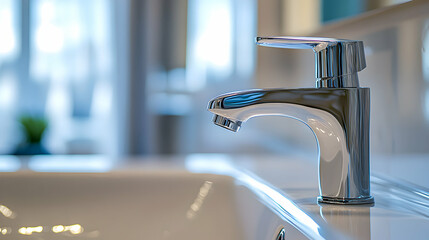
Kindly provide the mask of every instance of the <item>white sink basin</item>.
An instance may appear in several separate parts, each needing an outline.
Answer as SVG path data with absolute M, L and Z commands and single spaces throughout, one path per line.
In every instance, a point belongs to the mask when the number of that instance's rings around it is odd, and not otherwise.
M 0 239 L 152 239 L 164 239 L 187 240 L 191 239 L 236 240 L 242 239 L 267 240 L 275 239 L 282 226 L 286 227 L 288 236 L 294 239 L 302 239 L 306 238 L 301 232 L 295 229 L 270 209 L 268 204 L 233 177 L 211 174 L 199 174 L 176 171 L 162 171 L 154 172 L 77 173 L 36 173 L 32 172 L 2 173 L 0 177 L 0 224 Z
M 119 165 L 106 167 L 96 163 L 105 162 L 80 156 L 81 162 L 92 163 L 85 166 L 93 173 L 45 173 L 36 171 L 56 171 L 67 170 L 84 171 L 82 167 L 70 168 L 67 164 L 76 164 L 76 157 L 66 159 L 55 157 L 34 158 L 12 173 L 0 173 L 0 239 L 116 239 L 164 239 L 187 240 L 197 239 L 248 240 L 275 240 L 280 230 L 284 227 L 286 239 L 419 239 L 426 235 L 429 222 L 429 191 L 401 181 L 372 176 L 372 193 L 376 200 L 375 205 L 350 206 L 317 204 L 316 197 L 318 193 L 317 165 L 310 161 L 277 157 L 236 157 L 232 158 L 224 155 L 192 155 L 186 158 L 162 159 L 128 162 L 123 166 Z

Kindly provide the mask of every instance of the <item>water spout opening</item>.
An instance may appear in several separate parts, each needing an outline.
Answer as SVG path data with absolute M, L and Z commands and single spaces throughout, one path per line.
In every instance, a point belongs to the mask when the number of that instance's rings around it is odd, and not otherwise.
M 235 121 L 219 115 L 215 115 L 213 118 L 213 120 L 214 124 L 215 124 L 231 131 L 236 132 L 237 132 L 240 127 L 242 122 L 240 121 Z

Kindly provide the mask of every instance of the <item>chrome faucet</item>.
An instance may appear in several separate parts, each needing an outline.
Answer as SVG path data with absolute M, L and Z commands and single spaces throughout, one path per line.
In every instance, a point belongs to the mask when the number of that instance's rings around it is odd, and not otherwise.
M 313 49 L 315 57 L 316 88 L 290 89 L 270 89 L 239 91 L 219 96 L 209 102 L 208 110 L 215 114 L 213 120 L 215 124 L 235 132 L 239 129 L 243 122 L 255 116 L 272 115 L 279 115 L 289 117 L 300 121 L 309 126 L 316 138 L 319 154 L 319 193 L 318 202 L 338 204 L 370 204 L 374 202 L 373 198 L 370 194 L 369 130 L 370 124 L 370 88 L 360 88 L 357 72 L 364 69 L 366 65 L 362 41 L 357 41 L 326 38 L 294 37 L 257 37 L 257 44 L 263 46 L 285 48 Z

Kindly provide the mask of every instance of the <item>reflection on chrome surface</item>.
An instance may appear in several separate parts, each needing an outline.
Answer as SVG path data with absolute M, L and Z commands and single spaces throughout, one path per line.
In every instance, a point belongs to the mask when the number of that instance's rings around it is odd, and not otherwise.
M 243 123 L 252 117 L 270 115 L 277 115 L 289 117 L 300 121 L 307 125 L 313 132 L 317 141 L 319 153 L 319 202 L 339 204 L 369 204 L 374 202 L 370 192 L 369 170 L 370 166 L 369 162 L 370 94 L 369 88 L 360 88 L 357 73 L 366 67 L 363 45 L 362 41 L 357 41 L 325 38 L 287 37 L 257 37 L 257 44 L 270 47 L 289 48 L 308 48 L 313 50 L 315 54 L 316 76 L 317 88 L 289 89 L 269 89 L 240 91 L 222 95 L 210 100 L 208 110 L 214 114 L 213 123 L 232 131 L 237 131 Z

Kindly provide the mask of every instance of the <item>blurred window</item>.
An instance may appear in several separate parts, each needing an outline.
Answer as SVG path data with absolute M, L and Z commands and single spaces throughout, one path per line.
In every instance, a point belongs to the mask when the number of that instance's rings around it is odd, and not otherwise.
M 112 82 L 114 74 L 112 32 L 112 3 L 108 0 L 21 0 L 0 0 L 0 81 L 0 110 L 2 114 L 0 121 L 1 134 L 0 135 L 0 152 L 5 153 L 12 151 L 15 145 L 19 143 L 17 120 L 23 114 L 42 116 L 48 118 L 49 126 L 44 138 L 46 147 L 53 153 L 103 153 L 114 154 L 116 145 L 114 141 L 112 100 L 113 96 Z
M 0 152 L 5 152 L 9 150 L 11 146 L 11 138 L 16 132 L 14 124 L 14 113 L 16 110 L 14 107 L 17 101 L 18 83 L 17 85 L 19 60 L 20 44 L 18 32 L 19 26 L 19 9 L 18 1 L 12 0 L 0 0 L 0 80 L 0 143 Z
M 188 18 L 187 59 L 187 79 L 188 89 L 192 91 L 199 90 L 207 87 L 208 82 L 217 82 L 228 81 L 232 78 L 237 82 L 238 78 L 250 82 L 254 72 L 255 57 L 256 13 L 256 1 L 230 0 L 219 0 L 215 1 L 207 0 L 189 0 Z M 214 87 L 211 83 L 210 87 Z

